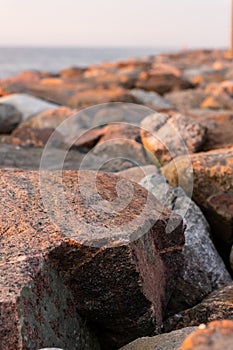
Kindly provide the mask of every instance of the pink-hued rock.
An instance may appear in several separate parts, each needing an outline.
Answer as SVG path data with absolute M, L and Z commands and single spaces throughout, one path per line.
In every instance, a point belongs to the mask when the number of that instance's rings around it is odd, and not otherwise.
M 52 345 L 67 348 L 98 349 L 98 343 L 90 331 L 86 329 L 81 318 L 90 322 L 100 340 L 103 349 L 114 349 L 124 345 L 140 336 L 151 335 L 162 326 L 163 315 L 183 263 L 182 250 L 184 242 L 183 225 L 179 216 L 174 215 L 168 210 L 163 210 L 159 202 L 143 188 L 136 184 L 127 182 L 120 177 L 103 173 L 81 172 L 64 171 L 61 179 L 57 172 L 41 172 L 41 179 L 38 172 L 11 171 L 0 171 L 0 178 L 0 224 L 1 242 L 0 253 L 1 257 L 0 300 L 1 319 L 0 330 L 0 350 L 21 350 L 25 348 L 43 348 L 51 339 Z M 166 234 L 166 227 L 170 218 L 174 226 L 174 231 Z M 77 333 L 74 337 L 74 328 Z

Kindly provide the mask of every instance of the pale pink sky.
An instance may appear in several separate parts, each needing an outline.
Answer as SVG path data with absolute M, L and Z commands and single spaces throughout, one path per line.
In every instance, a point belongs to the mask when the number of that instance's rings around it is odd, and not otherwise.
M 21 46 L 129 46 L 151 46 L 155 47 L 184 46 L 194 47 L 198 46 L 213 47 L 225 47 L 229 45 L 230 29 L 230 6 L 231 0 L 37 0 L 0 0 L 0 46 L 10 46 L 14 45 Z

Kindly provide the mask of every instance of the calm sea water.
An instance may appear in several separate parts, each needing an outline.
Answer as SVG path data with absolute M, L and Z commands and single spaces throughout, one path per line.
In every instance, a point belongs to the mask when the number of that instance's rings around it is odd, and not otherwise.
M 71 66 L 86 66 L 99 63 L 103 61 L 113 61 L 135 57 L 142 57 L 150 55 L 154 55 L 163 52 L 172 51 L 172 49 L 152 48 L 0 48 L 0 79 L 14 75 L 21 71 L 30 69 L 43 70 L 52 72 L 56 72 L 64 68 Z

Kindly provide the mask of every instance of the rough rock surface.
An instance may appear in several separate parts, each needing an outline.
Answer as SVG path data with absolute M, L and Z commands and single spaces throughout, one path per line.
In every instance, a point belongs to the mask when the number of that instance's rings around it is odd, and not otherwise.
M 166 332 L 169 332 L 176 329 L 181 329 L 185 327 L 197 326 L 203 323 L 207 323 L 212 321 L 226 319 L 233 320 L 233 285 L 232 283 L 219 290 L 212 293 L 199 304 L 190 309 L 186 310 L 167 319 L 164 323 L 164 328 Z
M 172 216 L 174 230 L 167 235 L 166 227 L 171 215 L 170 210 L 163 210 L 159 202 L 150 194 L 140 186 L 109 174 L 90 172 L 63 172 L 61 178 L 58 172 L 41 172 L 40 179 L 38 172 L 10 171 L 1 171 L 0 182 L 1 201 L 0 206 L 1 257 L 2 263 L 0 283 L 1 305 L 0 347 L 4 350 L 23 349 L 20 342 L 24 341 L 24 348 L 28 347 L 31 341 L 39 347 L 43 342 L 45 331 L 48 339 L 53 336 L 68 342 L 64 329 L 60 329 L 58 319 L 66 319 L 64 313 L 74 310 L 73 304 L 76 308 L 78 313 L 91 324 L 98 336 L 103 349 L 118 348 L 141 336 L 152 335 L 162 327 L 162 320 L 166 307 L 183 264 L 182 250 L 184 242 L 183 225 L 178 216 Z M 65 289 L 71 294 L 67 298 L 67 308 L 63 309 L 57 297 L 60 293 L 65 297 Z M 70 317 L 77 318 L 71 313 L 62 325 L 71 332 L 70 321 L 76 327 Z M 61 276 L 55 278 L 53 271 Z M 41 330 L 48 321 L 49 326 Z M 55 313 L 53 303 L 57 308 Z M 51 307 L 51 312 L 45 310 Z M 52 272 L 47 271 L 51 266 Z
M 187 157 L 178 157 L 162 168 L 162 172 L 172 185 L 176 186 L 180 183 L 182 183 L 185 191 L 190 185 L 190 181 L 194 180 L 193 197 L 196 203 L 201 206 L 206 208 L 207 199 L 211 196 L 219 192 L 228 192 L 233 190 L 233 147 L 228 149 L 222 149 L 206 152 L 205 153 L 191 154 L 189 159 L 187 161 Z M 187 166 L 190 160 L 191 159 L 193 169 Z
M 233 243 L 233 191 L 228 193 L 218 193 L 212 196 L 207 199 L 207 209 L 206 213 L 208 220 L 211 224 L 214 241 L 219 251 L 227 265 L 229 268 L 229 258 L 231 250 Z
M 193 90 L 178 91 L 167 94 L 164 96 L 167 101 L 173 105 L 182 113 L 187 113 L 188 110 L 192 108 L 200 108 L 201 103 L 204 101 L 206 94 L 204 94 L 202 89 L 194 89 L 196 90 L 191 89 Z
M 141 183 L 140 182 L 145 176 L 152 175 L 159 175 L 159 169 L 157 166 L 153 165 L 146 165 L 148 166 L 135 167 L 125 170 L 118 172 L 115 174 L 124 178 L 137 183 Z
M 4 103 L 0 103 L 0 133 L 3 134 L 7 134 L 12 132 L 17 126 L 21 121 L 22 117 L 21 113 L 14 107 L 8 104 Z
M 150 164 L 151 162 L 146 153 L 142 145 L 133 140 L 127 139 L 117 139 L 111 140 L 112 139 L 96 145 L 83 159 L 81 166 L 81 168 L 88 169 L 99 169 L 103 171 L 110 172 L 116 172 L 128 169 L 132 167 L 140 166 L 144 166 Z
M 23 94 L 15 94 L 7 96 L 1 97 L 0 99 L 0 103 L 8 104 L 16 108 L 22 115 L 22 120 L 26 120 L 30 117 L 42 112 L 43 111 L 49 109 L 53 109 L 57 107 L 57 105 L 50 103 L 38 98 L 33 97 L 29 95 L 25 94 L 21 93 Z
M 147 337 L 141 338 L 131 343 L 120 349 L 121 350 L 177 350 L 178 348 L 189 334 L 196 330 L 196 327 L 188 327 L 181 330 L 176 331 L 166 334 L 159 335 L 154 337 Z
M 139 89 L 135 89 L 131 90 L 131 93 L 139 102 L 140 103 L 154 109 L 158 111 L 162 111 L 174 109 L 174 106 L 170 103 L 164 98 L 157 93 L 152 91 L 147 91 Z
M 162 71 L 160 66 L 151 70 L 148 72 L 142 72 L 139 77 L 138 81 L 136 83 L 136 87 L 148 91 L 154 91 L 162 95 L 171 91 L 178 90 L 188 89 L 194 87 L 191 83 L 179 76 L 173 73 L 174 69 L 175 68 L 171 67 L 173 71 L 170 70 L 170 68 L 165 67 L 164 71 Z
M 233 146 L 233 127 L 232 129 L 233 121 L 233 115 L 231 111 L 226 111 L 226 110 L 215 112 L 217 111 L 211 111 L 196 109 L 191 109 L 186 113 L 190 116 L 197 122 L 200 122 L 207 130 L 206 141 L 203 146 L 203 150 L 206 151 L 217 149 L 225 148 Z
M 189 336 L 187 338 L 182 345 L 179 350 L 220 350 L 218 349 L 230 350 L 232 349 L 233 339 L 233 321 L 222 320 L 224 321 L 218 321 L 212 322 L 206 326 L 200 326 L 198 330 L 193 333 Z
M 162 114 L 156 113 L 147 117 L 141 122 L 141 135 L 142 141 L 145 147 L 156 156 L 161 164 L 164 164 L 170 161 L 176 157 L 189 152 L 193 153 L 200 150 L 206 139 L 206 129 L 201 124 L 194 122 L 188 117 L 177 113 L 175 114 Z
M 203 214 L 196 204 L 189 198 L 181 188 L 176 188 L 169 185 L 163 177 L 156 175 L 149 175 L 142 180 L 140 184 L 153 194 L 163 205 L 181 216 L 186 224 L 185 237 L 185 246 L 183 251 L 185 263 L 183 273 L 178 279 L 177 283 L 169 304 L 167 312 L 173 314 L 194 306 L 211 292 L 228 283 L 231 282 L 231 278 L 216 250 L 211 240 L 209 226 Z

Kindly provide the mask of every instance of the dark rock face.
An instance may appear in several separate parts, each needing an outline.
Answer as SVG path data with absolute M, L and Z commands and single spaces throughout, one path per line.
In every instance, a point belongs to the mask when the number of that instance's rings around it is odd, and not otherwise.
M 199 304 L 195 306 L 169 318 L 165 321 L 164 326 L 166 332 L 170 332 L 171 330 L 180 329 L 184 327 L 197 326 L 203 323 L 207 323 L 212 321 L 224 319 L 233 320 L 233 285 L 232 283 L 228 285 L 217 291 L 212 293 Z
M 12 132 L 17 126 L 21 121 L 22 117 L 21 113 L 15 108 L 12 106 L 8 104 L 2 103 L 0 103 L 0 133 L 3 134 L 7 134 Z
M 217 349 L 231 350 L 233 341 L 233 321 L 224 320 L 222 321 L 218 321 L 212 322 L 206 326 L 200 326 L 198 330 L 193 333 L 189 336 L 187 338 L 184 342 L 180 348 L 180 350 L 219 350 Z
M 188 327 L 181 330 L 176 331 L 166 334 L 159 335 L 154 337 L 145 337 L 137 340 L 131 343 L 120 349 L 121 350 L 161 350 L 177 350 L 178 348 L 182 343 L 188 335 L 196 330 L 196 327 Z
M 154 197 L 137 184 L 122 182 L 120 177 L 101 173 L 87 172 L 63 172 L 62 179 L 57 172 L 42 172 L 40 182 L 38 172 L 11 171 L 1 171 L 0 184 L 1 198 L 0 207 L 1 256 L 3 263 L 0 280 L 1 288 L 1 349 L 21 349 L 33 346 L 47 346 L 44 341 L 51 342 L 53 346 L 61 346 L 75 348 L 76 344 L 82 349 L 98 349 L 98 344 L 91 332 L 86 332 L 79 314 L 95 330 L 103 349 L 116 349 L 140 336 L 151 335 L 160 329 L 166 307 L 183 264 L 182 250 L 184 242 L 183 225 L 179 217 L 173 216 L 174 231 L 166 234 L 166 227 L 171 215 L 170 210 L 163 210 Z M 74 328 L 78 330 L 77 339 L 74 333 Z M 61 300 L 65 308 L 61 309 Z M 44 323 L 49 325 L 43 328 Z M 133 192 L 133 197 L 128 201 Z
M 168 306 L 167 313 L 174 314 L 191 307 L 198 303 L 211 292 L 226 284 L 231 282 L 231 278 L 225 267 L 214 246 L 210 237 L 210 228 L 203 214 L 196 204 L 189 198 L 181 188 L 176 188 L 169 185 L 163 177 L 156 175 L 149 175 L 142 180 L 140 184 L 153 194 L 164 206 L 182 216 L 186 225 L 185 236 L 185 246 L 183 252 L 185 262 L 183 271 L 178 280 L 174 291 Z

